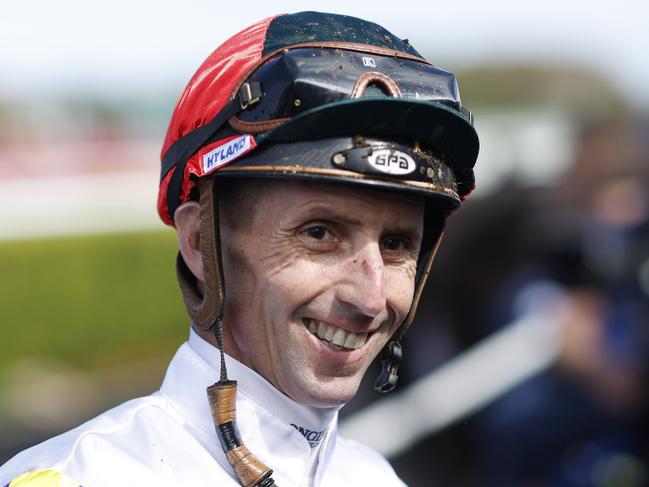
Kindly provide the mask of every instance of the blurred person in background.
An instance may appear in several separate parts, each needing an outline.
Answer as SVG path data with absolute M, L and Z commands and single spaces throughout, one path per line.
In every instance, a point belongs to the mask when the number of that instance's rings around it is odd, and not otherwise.
M 582 135 L 575 163 L 559 185 L 539 198 L 529 219 L 520 227 L 523 246 L 531 251 L 526 263 L 513 269 L 491 306 L 491 327 L 507 323 L 539 307 L 554 303 L 557 320 L 561 320 L 561 352 L 553 368 L 508 393 L 488 408 L 478 419 L 481 458 L 489 485 L 606 486 L 642 486 L 649 480 L 647 441 L 647 375 L 649 364 L 649 289 L 646 284 L 649 261 L 649 163 L 642 145 L 646 135 L 640 134 L 637 127 L 606 123 L 589 129 Z
M 162 153 L 162 174 L 158 204 L 159 215 L 179 232 L 178 278 L 191 325 L 190 340 L 179 348 L 159 392 L 126 403 L 74 429 L 17 455 L 0 469 L 0 485 L 16 487 L 31 485 L 243 485 L 247 487 L 279 485 L 403 485 L 388 463 L 373 450 L 337 436 L 338 409 L 354 396 L 371 361 L 381 353 L 382 369 L 374 387 L 385 393 L 395 387 L 401 354 L 400 339 L 411 322 L 448 215 L 474 189 L 473 168 L 479 147 L 471 115 L 461 104 L 454 75 L 430 65 L 410 45 L 374 23 L 350 17 L 312 12 L 272 17 L 251 26 L 224 43 L 201 66 L 176 104 Z

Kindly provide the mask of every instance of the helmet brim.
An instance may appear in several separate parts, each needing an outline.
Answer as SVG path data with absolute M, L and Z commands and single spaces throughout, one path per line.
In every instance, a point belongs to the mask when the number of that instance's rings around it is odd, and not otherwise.
M 344 136 L 310 140 L 262 144 L 254 151 L 215 173 L 215 178 L 260 178 L 301 180 L 322 183 L 326 182 L 347 185 L 357 185 L 378 189 L 424 196 L 437 207 L 449 210 L 457 208 L 460 202 L 456 181 L 451 169 L 439 160 L 435 160 L 423 151 L 414 149 L 412 145 L 375 138 Z M 384 174 L 374 169 L 368 162 L 368 154 L 381 151 L 405 154 L 413 161 L 414 169 L 411 173 L 400 176 Z M 342 161 L 338 165 L 334 161 L 342 155 Z
M 265 141 L 276 143 L 342 136 L 364 135 L 382 138 L 415 141 L 433 152 L 450 166 L 463 172 L 471 171 L 476 161 L 479 149 L 479 141 L 478 136 L 472 124 L 462 113 L 439 102 L 385 97 L 364 97 L 356 99 L 338 101 L 306 111 L 292 118 L 283 124 L 258 137 L 260 142 Z

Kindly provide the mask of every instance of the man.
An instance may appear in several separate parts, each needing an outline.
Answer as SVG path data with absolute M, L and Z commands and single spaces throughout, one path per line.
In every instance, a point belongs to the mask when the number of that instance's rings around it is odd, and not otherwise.
M 429 64 L 408 44 L 376 24 L 345 16 L 305 12 L 265 19 L 234 36 L 212 53 L 198 70 L 177 103 L 162 152 L 162 175 L 158 204 L 161 219 L 177 228 L 179 236 L 178 277 L 192 326 L 189 342 L 181 346 L 170 366 L 159 393 L 124 404 L 71 431 L 18 455 L 0 470 L 0 485 L 262 485 L 402 485 L 389 465 L 377 453 L 336 435 L 337 409 L 353 397 L 370 362 L 380 353 L 383 370 L 375 386 L 383 392 L 394 388 L 401 351 L 399 340 L 411 321 L 447 216 L 471 190 L 478 142 L 469 112 L 461 105 L 454 76 Z

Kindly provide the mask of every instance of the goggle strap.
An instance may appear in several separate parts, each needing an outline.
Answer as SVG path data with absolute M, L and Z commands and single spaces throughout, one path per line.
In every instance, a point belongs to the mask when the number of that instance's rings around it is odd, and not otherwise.
M 173 143 L 162 159 L 161 182 L 171 169 L 176 167 L 170 181 L 167 192 L 167 206 L 169 216 L 173 219 L 174 212 L 180 204 L 180 196 L 187 162 L 196 152 L 213 138 L 216 140 L 237 133 L 227 124 L 228 120 L 242 110 L 240 101 L 238 97 L 229 102 L 210 122 L 193 130 Z

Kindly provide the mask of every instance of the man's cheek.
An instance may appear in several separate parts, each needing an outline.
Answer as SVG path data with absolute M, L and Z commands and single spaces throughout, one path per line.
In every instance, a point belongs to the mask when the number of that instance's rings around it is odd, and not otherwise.
M 414 282 L 414 273 L 412 279 L 407 272 L 400 271 L 391 276 L 387 276 L 388 299 L 397 312 L 401 313 L 403 312 L 407 313 L 413 300 L 415 287 Z

